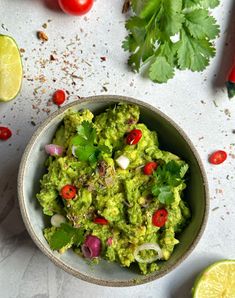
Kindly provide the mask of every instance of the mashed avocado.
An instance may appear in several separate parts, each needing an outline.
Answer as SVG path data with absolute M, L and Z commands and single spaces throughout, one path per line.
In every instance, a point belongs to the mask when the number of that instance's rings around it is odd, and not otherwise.
M 37 197 L 43 209 L 43 213 L 51 217 L 53 225 L 53 216 L 58 215 L 65 217 L 67 222 L 60 225 L 45 228 L 44 235 L 52 249 L 56 249 L 63 252 L 72 247 L 78 255 L 84 255 L 83 247 L 88 235 L 93 235 L 100 247 L 98 255 L 93 254 L 89 258 L 97 260 L 101 257 L 112 262 L 118 262 L 122 266 L 129 266 L 133 263 L 138 263 L 141 273 L 146 274 L 159 269 L 158 259 L 165 260 L 169 259 L 175 246 L 179 242 L 176 238 L 176 233 L 181 232 L 190 218 L 190 211 L 183 199 L 183 191 L 186 186 L 184 176 L 188 168 L 187 164 L 174 154 L 160 149 L 156 132 L 148 129 L 145 124 L 139 122 L 139 107 L 135 105 L 119 104 L 96 116 L 88 110 L 78 112 L 70 110 L 65 116 L 62 123 L 56 132 L 52 143 L 63 147 L 63 154 L 50 156 L 46 161 L 47 172 L 41 180 L 41 189 Z M 133 134 L 133 130 L 141 132 L 142 136 L 136 144 L 127 143 L 128 134 Z M 65 186 L 72 186 L 77 192 L 69 199 L 64 197 L 63 190 Z M 125 165 L 117 162 L 119 156 L 125 159 Z M 146 166 L 153 162 L 154 167 L 146 170 Z

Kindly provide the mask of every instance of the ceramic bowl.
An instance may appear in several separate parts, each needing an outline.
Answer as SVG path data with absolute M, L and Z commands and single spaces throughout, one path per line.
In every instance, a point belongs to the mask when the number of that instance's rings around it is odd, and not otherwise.
M 195 247 L 203 233 L 207 219 L 209 205 L 207 181 L 204 169 L 198 154 L 189 138 L 185 134 L 179 126 L 174 123 L 171 119 L 155 108 L 145 103 L 129 97 L 115 96 L 97 96 L 85 98 L 67 105 L 55 112 L 43 123 L 39 127 L 32 137 L 24 152 L 20 166 L 18 178 L 18 194 L 21 212 L 26 227 L 33 240 L 43 253 L 49 257 L 54 263 L 66 271 L 83 280 L 100 285 L 111 286 L 129 286 L 146 283 L 164 276 L 178 266 L 192 251 Z M 35 196 L 39 189 L 39 181 L 45 171 L 44 163 L 47 156 L 44 151 L 44 145 L 50 143 L 55 132 L 58 126 L 62 120 L 66 111 L 70 108 L 77 110 L 87 108 L 96 114 L 102 112 L 108 107 L 119 102 L 124 102 L 137 104 L 140 108 L 141 114 L 141 121 L 145 123 L 150 129 L 157 131 L 162 149 L 168 150 L 178 155 L 188 163 L 190 167 L 190 175 L 187 190 L 185 196 L 190 206 L 192 214 L 192 218 L 190 223 L 179 236 L 180 243 L 176 246 L 171 258 L 167 261 L 162 263 L 160 270 L 148 275 L 144 276 L 129 268 L 122 267 L 118 264 L 108 262 L 103 260 L 97 265 L 93 266 L 89 265 L 85 259 L 77 255 L 70 249 L 64 255 L 51 250 L 43 235 L 43 229 L 49 220 L 44 216 Z

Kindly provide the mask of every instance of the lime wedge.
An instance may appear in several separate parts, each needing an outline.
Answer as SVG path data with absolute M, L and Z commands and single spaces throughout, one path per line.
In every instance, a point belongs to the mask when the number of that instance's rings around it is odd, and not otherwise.
M 196 281 L 193 290 L 192 288 L 193 298 L 235 298 L 235 260 L 223 260 L 213 264 L 204 270 L 200 275 Z
M 20 53 L 16 43 L 11 37 L 4 35 L 0 35 L 0 101 L 8 101 L 14 98 L 19 92 L 21 87 L 22 79 L 22 73 L 23 73 Z

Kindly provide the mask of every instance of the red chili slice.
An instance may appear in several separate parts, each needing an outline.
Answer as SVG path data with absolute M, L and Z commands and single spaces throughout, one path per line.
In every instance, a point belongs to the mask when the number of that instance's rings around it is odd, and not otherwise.
M 210 163 L 213 164 L 217 165 L 223 163 L 227 158 L 227 154 L 226 152 L 222 150 L 217 150 L 219 151 L 216 151 L 210 155 L 209 160 Z
M 57 105 L 59 106 L 63 104 L 66 98 L 66 95 L 64 91 L 62 90 L 57 90 L 53 95 L 53 102 Z
M 77 190 L 75 186 L 71 185 L 67 184 L 69 185 L 66 185 L 61 189 L 60 194 L 62 197 L 63 198 L 67 200 L 73 199 L 76 195 Z
M 131 131 L 127 136 L 126 140 L 127 144 L 132 145 L 133 145 L 137 144 L 140 140 L 142 136 L 142 131 L 138 129 L 135 129 Z
M 229 82 L 234 83 L 235 83 L 235 65 L 234 65 L 229 75 L 228 80 Z
M 97 224 L 106 225 L 108 224 L 108 220 L 104 219 L 106 218 L 101 217 L 98 217 L 94 218 L 93 222 Z
M 153 173 L 157 168 L 158 164 L 155 162 L 149 162 L 144 166 L 143 171 L 145 175 L 152 175 Z
M 1 140 L 5 140 L 9 139 L 12 135 L 12 133 L 10 129 L 6 127 L 0 127 L 0 138 Z
M 155 226 L 160 227 L 164 226 L 166 222 L 168 217 L 168 213 L 166 209 L 162 208 L 163 209 L 160 209 L 156 211 L 155 212 L 152 217 L 152 224 Z

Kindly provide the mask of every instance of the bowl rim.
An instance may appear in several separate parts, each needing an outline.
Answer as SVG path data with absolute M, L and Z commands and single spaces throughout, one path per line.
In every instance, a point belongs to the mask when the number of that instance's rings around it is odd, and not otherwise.
M 44 121 L 38 127 L 31 137 L 26 147 L 22 156 L 19 168 L 17 182 L 17 190 L 20 209 L 24 224 L 29 234 L 36 245 L 54 264 L 76 277 L 84 281 L 99 285 L 113 287 L 122 287 L 133 286 L 147 283 L 158 279 L 169 273 L 179 265 L 189 256 L 196 246 L 201 238 L 207 224 L 209 211 L 209 188 L 205 170 L 199 154 L 191 141 L 187 135 L 179 125 L 174 122 L 171 118 L 158 109 L 147 103 L 128 96 L 110 95 L 98 95 L 81 98 L 66 105 L 54 112 Z M 51 250 L 47 249 L 40 240 L 34 230 L 28 215 L 23 193 L 23 186 L 24 174 L 28 158 L 32 147 L 36 141 L 38 136 L 50 123 L 54 119 L 63 114 L 67 110 L 74 107 L 79 107 L 80 104 L 92 103 L 95 102 L 108 102 L 125 102 L 133 104 L 136 104 L 141 107 L 146 108 L 163 118 L 175 128 L 188 145 L 199 167 L 202 176 L 205 200 L 204 212 L 201 225 L 196 236 L 192 242 L 191 246 L 187 250 L 175 263 L 155 274 L 143 276 L 139 279 L 130 279 L 126 281 L 114 280 L 110 281 L 94 278 L 79 272 L 65 263 L 54 255 Z

